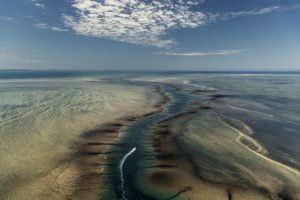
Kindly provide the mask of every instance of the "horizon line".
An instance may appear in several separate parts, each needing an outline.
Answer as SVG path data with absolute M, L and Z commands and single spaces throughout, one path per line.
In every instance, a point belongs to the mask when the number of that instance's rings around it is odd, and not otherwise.
M 293 69 L 283 70 L 277 69 L 257 70 L 259 69 L 251 70 L 183 70 L 177 69 L 173 70 L 161 69 L 154 69 L 152 70 L 148 69 L 142 70 L 144 69 L 21 69 L 15 68 L 17 69 L 0 69 L 0 72 L 28 72 L 32 71 L 51 72 L 65 72 L 69 72 L 73 71 L 74 72 L 203 72 L 201 73 L 210 72 L 222 72 L 226 73 L 231 72 L 241 72 L 245 73 L 264 72 L 270 73 L 271 72 L 299 72 L 300 74 L 300 69 Z

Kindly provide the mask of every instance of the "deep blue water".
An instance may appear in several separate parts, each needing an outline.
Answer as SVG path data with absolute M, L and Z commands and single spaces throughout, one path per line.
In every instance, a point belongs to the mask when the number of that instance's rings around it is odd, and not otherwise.
M 93 76 L 97 76 L 101 75 L 105 76 L 114 75 L 143 75 L 141 74 L 148 75 L 165 75 L 188 74 L 300 74 L 300 71 L 128 71 L 124 70 L 116 71 L 108 70 L 104 71 L 96 70 L 0 70 L 0 79 L 23 79 L 46 78 L 65 78 L 76 77 Z

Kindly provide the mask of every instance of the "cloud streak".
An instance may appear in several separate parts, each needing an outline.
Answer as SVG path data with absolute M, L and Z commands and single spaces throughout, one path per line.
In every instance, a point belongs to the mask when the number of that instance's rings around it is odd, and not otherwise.
M 2 50 L 0 47 L 0 60 L 3 62 L 9 62 L 13 61 L 19 63 L 40 63 L 43 61 L 31 58 L 28 58 L 28 56 L 21 55 L 20 52 L 14 50 L 3 48 Z
M 282 5 L 273 6 L 257 9 L 250 10 L 246 11 L 230 12 L 222 13 L 209 13 L 207 14 L 208 18 L 208 22 L 214 22 L 224 20 L 228 20 L 234 18 L 252 16 L 261 15 L 270 13 L 274 12 L 278 12 L 295 9 L 300 8 L 300 4 L 294 4 L 296 5 L 288 6 L 280 6 Z
M 45 30 L 49 30 L 57 32 L 66 32 L 69 30 L 67 29 L 54 26 L 51 26 L 53 27 L 46 25 L 48 24 L 42 23 L 37 23 L 33 25 L 35 28 L 43 29 Z
M 40 0 L 29 0 L 34 3 L 33 4 L 33 5 L 40 8 L 45 9 L 45 4 L 44 4 L 40 2 L 38 1 Z
M 45 9 L 45 5 L 40 3 L 34 3 L 35 6 L 40 8 Z
M 6 21 L 10 21 L 14 19 L 11 17 L 0 16 L 0 22 L 1 20 Z
M 218 51 L 202 52 L 158 52 L 155 54 L 170 56 L 182 56 L 191 57 L 208 56 L 213 56 L 230 55 L 237 55 L 242 53 L 244 51 L 242 50 L 216 50 Z

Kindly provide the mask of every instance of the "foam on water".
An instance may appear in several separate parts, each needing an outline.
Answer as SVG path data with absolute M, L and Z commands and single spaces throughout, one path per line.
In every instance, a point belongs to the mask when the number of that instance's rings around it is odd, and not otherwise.
M 126 197 L 125 183 L 124 178 L 123 168 L 124 164 L 125 163 L 127 158 L 136 151 L 136 147 L 135 147 L 126 154 L 124 156 L 121 160 L 120 163 L 119 167 L 120 169 L 121 186 L 122 194 L 122 199 L 124 200 L 128 199 Z

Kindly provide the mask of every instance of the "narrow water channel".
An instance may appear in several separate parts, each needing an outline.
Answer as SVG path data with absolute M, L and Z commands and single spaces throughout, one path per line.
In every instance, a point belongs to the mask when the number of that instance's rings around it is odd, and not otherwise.
M 163 120 L 173 116 L 183 111 L 191 98 L 185 93 L 175 90 L 171 85 L 165 85 L 161 87 L 167 95 L 171 98 L 171 102 L 167 105 L 163 112 L 159 113 L 153 115 L 136 121 L 131 124 L 125 131 L 125 135 L 124 142 L 127 144 L 124 148 L 124 155 L 119 166 L 120 174 L 120 181 L 117 188 L 117 193 L 120 199 L 124 200 L 128 200 L 153 199 L 140 193 L 135 187 L 133 180 L 135 173 L 136 173 L 140 156 L 139 155 L 143 153 L 142 142 L 150 136 L 150 132 L 153 127 L 159 122 Z

